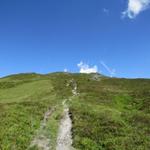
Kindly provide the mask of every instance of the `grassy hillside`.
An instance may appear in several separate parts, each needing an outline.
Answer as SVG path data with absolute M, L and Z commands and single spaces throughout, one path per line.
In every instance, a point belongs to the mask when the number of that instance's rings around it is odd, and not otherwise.
M 53 88 L 51 80 L 48 77 L 36 74 L 22 74 L 18 75 L 15 75 L 0 79 L 0 134 L 0 149 L 9 150 L 15 149 L 20 150 L 27 149 L 36 132 L 36 130 L 40 127 L 40 123 L 43 118 L 45 112 L 52 107 L 57 104 L 60 103 L 60 99 L 57 97 Z
M 73 121 L 74 147 L 77 147 L 78 149 L 109 150 L 146 150 L 150 149 L 150 86 L 150 80 L 144 80 L 139 79 L 135 80 L 124 79 L 108 78 L 102 78 L 98 81 L 94 81 L 89 77 L 85 78 L 77 75 L 76 80 L 78 85 L 78 89 L 80 94 L 77 98 L 76 97 L 71 105 L 71 110 Z
M 42 75 L 33 73 L 31 74 L 22 74 L 9 76 L 0 79 L 0 149 L 5 150 L 22 150 L 27 149 L 37 133 L 44 115 L 47 110 L 56 107 L 55 112 L 47 124 L 46 132 L 47 130 L 46 136 L 50 136 L 53 147 L 54 150 L 57 133 L 62 111 L 61 106 L 62 101 L 72 95 L 72 85 L 66 86 L 69 81 L 73 79 L 77 86 L 78 96 L 73 97 L 73 100 L 69 102 L 70 112 L 73 124 L 72 132 L 73 134 L 73 144 L 74 148 L 84 150 L 149 150 L 150 148 L 150 79 L 126 79 L 110 78 L 96 74 L 79 74 L 57 73 Z

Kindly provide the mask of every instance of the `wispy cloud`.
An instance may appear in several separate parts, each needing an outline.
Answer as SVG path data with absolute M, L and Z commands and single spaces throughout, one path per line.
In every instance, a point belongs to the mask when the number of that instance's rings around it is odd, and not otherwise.
M 98 67 L 95 65 L 91 67 L 87 64 L 82 62 L 82 61 L 78 64 L 76 65 L 79 67 L 80 71 L 78 72 L 83 73 L 88 73 L 86 74 L 93 73 L 97 73 L 98 71 Z
M 106 62 L 105 64 L 102 60 L 100 63 L 109 73 L 112 78 L 116 73 L 116 70 L 115 69 L 111 69 L 110 66 L 109 68 L 107 64 L 106 66 Z
M 135 18 L 138 14 L 141 14 L 139 13 L 147 9 L 148 9 L 148 8 L 150 4 L 150 0 L 128 0 L 128 5 L 127 10 L 126 10 L 122 13 L 124 18 L 125 16 L 126 18 L 126 16 L 130 18 L 131 19 Z
M 109 9 L 105 8 L 104 9 L 103 7 L 102 12 L 108 15 L 109 13 Z

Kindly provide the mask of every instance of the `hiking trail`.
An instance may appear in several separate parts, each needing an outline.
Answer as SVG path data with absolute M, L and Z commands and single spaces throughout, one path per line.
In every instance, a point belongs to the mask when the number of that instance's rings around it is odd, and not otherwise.
M 36 135 L 31 143 L 31 146 L 30 144 L 29 149 L 33 147 L 36 147 L 43 150 L 51 150 L 50 140 L 45 134 L 46 130 L 45 130 L 47 122 L 50 117 L 55 110 L 55 106 L 54 108 L 50 109 L 44 114 L 44 118 L 42 122 L 41 121 L 40 129 L 38 130 Z
M 57 139 L 57 143 L 56 150 L 69 150 L 73 149 L 72 144 L 72 130 L 71 132 L 72 126 L 72 122 L 69 112 L 69 108 L 67 104 L 67 101 L 71 101 L 73 97 L 77 95 L 78 94 L 77 91 L 77 86 L 76 82 L 72 79 L 66 86 L 67 86 L 71 85 L 72 87 L 72 95 L 69 99 L 65 99 L 62 103 L 63 107 L 64 107 L 63 118 L 61 119 L 58 135 Z

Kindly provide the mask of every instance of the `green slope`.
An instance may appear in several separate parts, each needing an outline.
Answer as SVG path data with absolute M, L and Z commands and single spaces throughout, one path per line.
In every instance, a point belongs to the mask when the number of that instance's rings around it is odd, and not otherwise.
M 77 85 L 78 96 L 73 97 L 73 100 L 69 102 L 70 112 L 73 124 L 72 132 L 73 134 L 73 145 L 76 149 L 87 150 L 150 150 L 150 79 L 126 79 L 110 78 L 96 74 L 80 74 L 58 73 L 43 75 L 33 73 L 31 74 L 21 74 L 8 76 L 0 79 L 0 149 L 5 150 L 22 150 L 27 149 L 34 138 L 40 126 L 40 124 L 46 111 L 57 106 L 56 110 L 47 123 L 46 131 L 48 132 L 47 136 L 50 136 L 53 147 L 54 150 L 59 122 L 61 118 L 61 113 L 62 111 L 61 104 L 63 100 L 72 96 L 72 85 L 66 86 L 66 85 L 72 78 Z

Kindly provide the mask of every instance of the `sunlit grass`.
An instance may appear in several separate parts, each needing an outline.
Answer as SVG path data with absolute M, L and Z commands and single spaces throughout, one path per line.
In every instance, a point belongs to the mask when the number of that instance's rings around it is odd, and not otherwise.
M 37 130 L 40 128 L 40 124 L 46 111 L 51 108 L 57 106 L 57 108 L 48 121 L 45 131 L 40 132 L 46 132 L 46 134 L 51 140 L 51 146 L 55 150 L 58 128 L 62 112 L 62 101 L 72 96 L 72 86 L 66 86 L 69 80 L 74 79 L 77 84 L 77 88 L 78 96 L 72 97 L 72 101 L 68 102 L 73 125 L 72 131 L 73 135 L 73 145 L 76 149 L 87 150 L 149 150 L 150 144 L 149 134 L 150 132 L 150 80 L 146 79 L 125 79 L 109 78 L 104 76 L 98 75 L 96 81 L 92 74 L 78 74 L 56 73 L 46 75 L 32 74 L 25 74 L 15 75 L 0 79 L 0 149 L 9 150 L 9 149 L 20 150 L 27 149 L 36 134 Z

